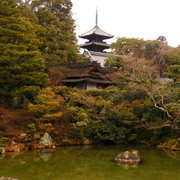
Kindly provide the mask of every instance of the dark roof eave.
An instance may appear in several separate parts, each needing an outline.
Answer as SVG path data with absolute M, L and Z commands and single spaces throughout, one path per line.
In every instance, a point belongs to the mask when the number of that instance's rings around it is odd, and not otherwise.
M 103 47 L 101 46 L 109 48 L 111 46 L 108 44 L 95 42 L 88 42 L 90 43 L 86 43 L 79 46 L 83 48 L 84 47 L 88 47 L 94 45 L 99 46 Z
M 82 82 L 84 81 L 97 83 L 104 84 L 113 84 L 111 81 L 98 79 L 88 78 L 79 78 L 77 79 L 65 79 L 61 82 L 65 83 L 69 83 Z
M 102 37 L 102 39 L 105 39 L 103 40 L 108 39 L 115 37 L 113 35 L 109 36 L 102 35 L 95 33 L 87 35 L 82 36 L 84 35 L 80 35 L 77 37 L 85 39 L 91 39 L 92 36 L 96 35 Z

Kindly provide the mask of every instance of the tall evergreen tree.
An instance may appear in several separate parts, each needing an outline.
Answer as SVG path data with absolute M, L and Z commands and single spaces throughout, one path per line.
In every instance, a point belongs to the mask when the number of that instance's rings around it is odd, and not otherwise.
M 78 54 L 79 49 L 78 49 L 76 36 L 74 32 L 75 26 L 75 24 L 71 14 L 72 2 L 69 0 L 33 0 L 32 3 L 32 7 L 33 9 L 36 13 L 39 19 L 39 23 L 46 29 L 46 33 L 45 37 L 46 43 L 44 44 L 43 51 L 44 56 L 46 60 L 46 64 L 48 67 L 57 66 L 62 63 L 71 62 L 76 62 L 80 58 Z
M 35 31 L 37 37 L 39 41 L 38 46 L 39 50 L 42 52 L 44 48 L 45 40 L 46 30 L 43 26 L 39 24 L 39 20 L 35 12 L 32 10 L 31 5 L 31 0 L 17 0 L 18 2 L 18 6 L 16 7 L 20 10 L 21 16 L 22 16 L 29 19 L 29 20 L 34 27 L 33 27 Z
M 44 71 L 45 67 L 44 65 L 44 61 L 41 57 L 38 48 L 39 41 L 37 38 L 34 28 L 28 18 L 22 17 L 17 6 L 16 0 L 1 0 L 0 3 L 0 94 L 6 98 L 11 98 L 20 94 L 24 94 L 28 99 L 33 99 L 34 93 L 36 93 L 39 88 L 47 86 L 49 82 L 47 75 Z

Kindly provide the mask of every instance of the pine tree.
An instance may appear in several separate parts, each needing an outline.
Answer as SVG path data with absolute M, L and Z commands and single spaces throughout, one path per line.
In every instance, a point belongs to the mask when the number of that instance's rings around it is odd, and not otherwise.
M 80 56 L 78 55 L 79 49 L 77 45 L 77 41 L 75 33 L 74 34 L 75 24 L 71 14 L 72 2 L 69 0 L 33 0 L 32 3 L 32 7 L 33 9 L 36 13 L 39 19 L 39 23 L 46 29 L 46 34 L 45 36 L 46 42 L 44 45 L 43 53 L 46 60 L 46 64 L 48 68 L 51 67 L 57 67 L 59 64 L 69 62 L 75 62 L 79 60 Z
M 41 57 L 40 53 L 38 49 L 39 41 L 37 38 L 36 33 L 34 27 L 31 23 L 28 18 L 22 17 L 19 10 L 17 6 L 16 0 L 1 0 L 0 3 L 0 91 L 1 97 L 10 98 L 20 95 L 25 95 L 28 99 L 32 100 L 34 96 L 37 92 L 39 88 L 46 87 L 49 82 L 48 77 L 46 73 L 44 73 L 45 66 L 44 65 L 44 61 Z

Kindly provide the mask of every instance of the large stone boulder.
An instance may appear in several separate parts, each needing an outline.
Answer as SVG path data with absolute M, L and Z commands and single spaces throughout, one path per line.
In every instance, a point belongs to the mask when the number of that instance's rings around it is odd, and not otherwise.
M 53 141 L 50 135 L 46 132 L 41 138 L 39 142 L 39 145 L 46 146 L 44 147 L 49 147 L 53 146 Z
M 126 151 L 122 153 L 117 155 L 116 159 L 115 157 L 115 161 L 116 163 L 131 164 L 139 164 L 140 160 L 140 156 L 139 158 L 138 153 L 137 151 L 128 152 L 130 151 Z
M 12 102 L 12 107 L 19 109 L 27 109 L 30 102 L 24 95 L 19 95 L 21 96 L 14 97 L 13 101 Z
M 84 139 L 83 144 L 84 145 L 91 145 L 92 143 L 93 142 L 89 139 Z
M 0 147 L 0 154 L 4 154 L 5 152 L 5 147 Z

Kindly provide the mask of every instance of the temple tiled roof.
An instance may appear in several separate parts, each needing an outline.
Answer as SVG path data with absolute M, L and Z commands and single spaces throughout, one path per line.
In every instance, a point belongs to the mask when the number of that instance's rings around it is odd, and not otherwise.
M 107 33 L 101 29 L 97 26 L 94 27 L 94 28 L 83 34 L 79 35 L 80 38 L 83 38 L 88 39 L 88 37 L 94 34 L 96 35 L 103 36 L 105 40 L 106 39 L 113 38 L 114 36 L 110 34 Z
M 67 74 L 67 78 L 62 81 L 65 82 L 74 82 L 87 81 L 87 80 L 91 82 L 104 83 L 111 83 L 110 77 L 113 73 L 115 71 L 111 68 L 105 68 L 100 66 L 100 64 L 95 61 L 90 61 L 90 62 L 72 63 L 66 65 L 66 66 L 69 70 Z
M 101 74 L 100 72 L 101 72 L 100 66 L 97 62 L 96 65 L 93 61 L 93 63 L 91 62 L 89 63 L 78 63 L 74 66 L 75 65 L 66 66 L 69 68 L 68 77 L 68 78 L 72 78 L 79 77 L 79 78 L 86 77 L 101 78 Z M 95 68 L 99 70 L 96 73 L 92 73 Z
M 69 63 L 62 66 L 65 66 L 69 68 L 80 68 L 83 67 L 81 68 L 88 67 L 93 67 L 100 66 L 100 64 L 94 61 L 84 61 L 86 62 L 73 63 Z

